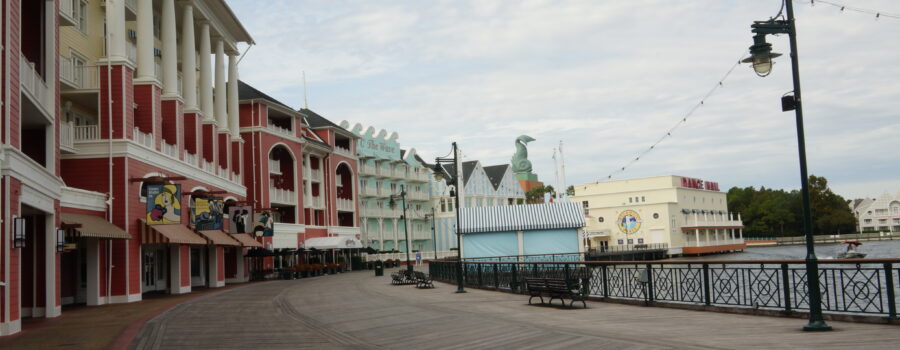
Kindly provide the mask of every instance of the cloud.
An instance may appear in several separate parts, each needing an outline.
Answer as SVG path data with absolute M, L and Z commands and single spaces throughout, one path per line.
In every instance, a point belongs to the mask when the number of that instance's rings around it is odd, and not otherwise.
M 469 156 L 487 164 L 507 162 L 514 151 L 513 140 L 523 133 L 538 139 L 530 145 L 529 154 L 542 181 L 553 182 L 552 149 L 564 140 L 568 184 L 598 181 L 627 163 L 661 137 L 707 93 L 752 43 L 749 24 L 777 13 L 777 2 L 663 1 L 420 1 L 273 1 L 228 1 L 258 43 L 242 63 L 241 78 L 288 104 L 299 107 L 303 100 L 303 71 L 308 76 L 310 108 L 335 121 L 347 120 L 399 132 L 402 146 L 416 149 L 425 158 L 448 153 L 450 141 L 457 141 Z M 873 18 L 824 6 L 796 3 L 809 173 L 825 176 L 848 197 L 900 190 L 900 140 L 896 136 L 900 106 L 900 43 L 894 37 L 900 28 L 900 20 Z M 718 90 L 674 134 L 616 178 L 677 174 L 708 179 L 729 186 L 799 187 L 795 115 L 781 112 L 779 98 L 792 89 L 788 55 L 778 59 L 769 78 L 757 78 L 747 65 L 738 66 Z M 884 0 L 854 1 L 855 6 L 900 13 L 895 2 Z M 769 37 L 775 51 L 788 52 L 787 36 Z

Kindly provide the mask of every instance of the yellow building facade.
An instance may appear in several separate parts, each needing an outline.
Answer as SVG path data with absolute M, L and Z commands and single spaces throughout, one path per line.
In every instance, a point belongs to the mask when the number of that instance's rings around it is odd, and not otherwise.
M 590 251 L 599 252 L 612 249 L 640 249 L 656 247 L 667 247 L 669 255 L 694 255 L 741 250 L 746 247 L 742 235 L 743 226 L 739 214 L 728 212 L 726 193 L 719 191 L 718 183 L 680 176 L 661 176 L 574 185 L 575 193 L 572 200 L 581 204 L 586 218 L 585 243 Z

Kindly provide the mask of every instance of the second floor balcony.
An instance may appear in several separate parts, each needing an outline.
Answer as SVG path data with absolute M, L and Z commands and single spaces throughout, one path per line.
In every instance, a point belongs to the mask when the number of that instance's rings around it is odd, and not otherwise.
M 324 198 L 320 196 L 316 196 L 306 195 L 304 198 L 304 206 L 308 208 L 317 209 L 325 209 Z
M 337 146 L 333 148 L 334 153 L 342 156 L 350 158 L 354 158 L 355 156 L 349 149 Z
M 376 187 L 372 186 L 360 186 L 359 189 L 359 194 L 360 196 L 369 197 L 374 197 L 378 195 Z
M 337 201 L 337 207 L 338 211 L 355 212 L 355 203 L 352 199 L 347 199 L 337 198 L 336 203 Z
M 297 200 L 296 192 L 292 190 L 277 188 L 269 184 L 269 197 L 270 203 L 289 204 L 296 204 Z
M 363 164 L 365 163 L 359 165 L 359 171 L 360 175 L 367 176 L 376 176 L 376 170 L 374 166 L 367 164 Z

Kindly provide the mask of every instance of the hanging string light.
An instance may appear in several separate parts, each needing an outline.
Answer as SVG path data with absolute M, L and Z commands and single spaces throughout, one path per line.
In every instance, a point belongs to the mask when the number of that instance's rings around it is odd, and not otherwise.
M 700 107 L 704 106 L 705 102 L 715 91 L 724 87 L 724 83 L 737 66 L 740 65 L 741 61 L 746 55 L 743 50 L 740 57 L 705 95 L 701 98 L 699 102 L 692 106 L 688 112 L 680 118 L 678 122 L 667 130 L 663 135 L 647 148 L 640 152 L 625 165 L 610 173 L 606 178 L 600 180 L 610 180 L 614 176 L 623 172 L 629 167 L 641 159 L 645 155 L 653 150 L 666 139 L 672 137 L 673 132 L 682 126 L 687 123 L 687 121 Z
M 900 15 L 896 14 L 888 13 L 881 11 L 858 7 L 850 6 L 843 4 L 831 1 L 825 0 L 810 0 L 809 5 L 814 6 L 817 4 L 823 4 L 831 6 L 839 9 L 842 13 L 846 11 L 850 11 L 872 15 L 874 15 L 876 20 L 884 17 L 896 19 L 900 19 Z

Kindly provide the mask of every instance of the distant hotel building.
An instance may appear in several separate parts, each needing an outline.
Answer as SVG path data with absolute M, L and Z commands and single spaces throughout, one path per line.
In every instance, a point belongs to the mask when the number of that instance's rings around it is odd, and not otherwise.
M 852 202 L 852 210 L 858 221 L 859 232 L 871 231 L 890 232 L 900 231 L 900 193 L 893 195 L 886 192 L 878 198 L 868 199 L 859 199 Z
M 429 171 L 424 167 L 421 159 L 416 154 L 414 149 L 402 150 L 397 140 L 399 136 L 396 132 L 389 134 L 383 129 L 378 131 L 370 126 L 364 130 L 362 124 L 356 124 L 350 129 L 358 138 L 356 150 L 360 165 L 359 172 L 359 206 L 361 210 L 361 227 L 364 244 L 376 250 L 406 252 L 407 248 L 405 225 L 409 220 L 408 234 L 412 250 L 432 250 L 430 222 L 426 220 L 426 215 L 431 213 L 428 201 L 429 197 L 426 186 L 428 182 Z M 406 218 L 403 217 L 403 204 L 399 198 L 395 200 L 395 208 L 390 208 L 390 195 L 400 195 L 401 188 L 405 188 L 407 205 Z M 349 123 L 345 121 L 340 124 L 345 128 L 349 128 Z
M 746 247 L 742 235 L 743 226 L 739 214 L 729 213 L 725 193 L 719 191 L 718 183 L 678 176 L 658 176 L 645 178 L 593 183 L 574 186 L 575 194 L 571 200 L 581 203 L 586 219 L 586 233 L 589 249 L 600 250 L 613 246 L 664 244 L 668 246 L 670 255 L 690 255 L 740 250 Z

